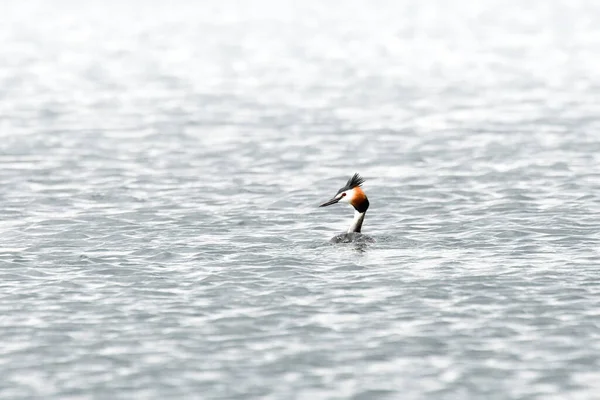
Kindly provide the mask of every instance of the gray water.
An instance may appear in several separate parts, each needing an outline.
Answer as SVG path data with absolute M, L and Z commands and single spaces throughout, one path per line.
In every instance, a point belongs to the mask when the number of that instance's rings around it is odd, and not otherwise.
M 390 399 L 598 399 L 600 389 L 600 4 L 596 1 L 318 1 L 241 1 L 205 2 L 13 2 L 2 5 L 0 27 L 0 399 L 11 398 Z M 362 230 L 378 241 L 368 246 L 327 244 L 330 237 L 345 230 L 353 215 L 348 206 L 316 207 L 336 193 L 354 171 L 362 174 L 371 204 Z

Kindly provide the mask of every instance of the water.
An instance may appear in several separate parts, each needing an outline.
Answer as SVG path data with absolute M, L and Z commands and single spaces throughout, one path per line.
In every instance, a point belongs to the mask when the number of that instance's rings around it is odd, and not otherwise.
M 600 198 L 600 25 L 600 5 L 592 0 L 437 2 L 308 1 L 301 4 L 282 1 L 141 3 L 11 2 L 0 16 L 0 398 L 401 399 L 594 399 L 600 391 Z M 316 207 L 336 193 L 354 171 L 362 174 L 371 204 L 362 230 L 378 241 L 369 246 L 331 245 L 326 242 L 349 225 L 353 211 L 345 206 Z

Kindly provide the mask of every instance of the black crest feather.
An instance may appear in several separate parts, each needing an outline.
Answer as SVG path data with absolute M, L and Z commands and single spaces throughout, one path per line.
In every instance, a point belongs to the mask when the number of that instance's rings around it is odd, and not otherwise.
M 357 173 L 355 173 L 348 181 L 345 188 L 350 189 L 360 186 L 364 183 L 364 179 Z

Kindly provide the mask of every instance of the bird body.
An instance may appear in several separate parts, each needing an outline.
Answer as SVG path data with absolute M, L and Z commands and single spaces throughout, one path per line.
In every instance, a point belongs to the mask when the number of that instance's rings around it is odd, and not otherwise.
M 368 199 L 361 187 L 365 180 L 356 172 L 348 181 L 345 186 L 340 189 L 332 199 L 320 205 L 320 207 L 328 206 L 339 202 L 343 203 L 347 203 L 355 209 L 354 217 L 347 233 L 338 235 L 331 239 L 331 242 L 337 243 L 360 242 L 373 242 L 374 240 L 368 236 L 361 234 L 362 227 L 366 212 L 370 204 Z

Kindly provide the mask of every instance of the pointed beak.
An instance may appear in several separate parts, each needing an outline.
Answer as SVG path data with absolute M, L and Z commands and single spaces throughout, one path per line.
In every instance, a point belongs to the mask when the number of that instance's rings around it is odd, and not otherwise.
M 334 198 L 320 205 L 319 207 L 323 207 L 331 205 L 339 202 L 340 199 L 338 198 Z

